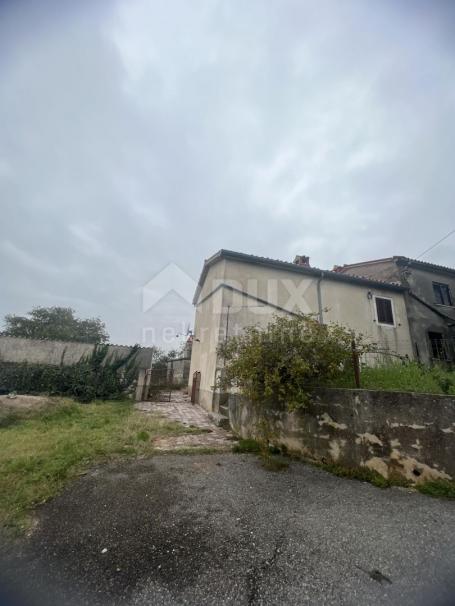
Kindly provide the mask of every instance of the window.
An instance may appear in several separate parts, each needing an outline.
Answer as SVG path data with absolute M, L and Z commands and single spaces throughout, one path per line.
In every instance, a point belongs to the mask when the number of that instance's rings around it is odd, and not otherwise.
M 446 284 L 433 282 L 433 290 L 435 298 L 436 303 L 441 305 L 452 306 L 452 300 L 449 286 Z
M 448 360 L 448 354 L 445 341 L 442 333 L 436 332 L 429 332 L 428 334 L 430 342 L 432 358 L 439 360 Z
M 377 320 L 379 324 L 393 325 L 395 324 L 394 320 L 392 300 L 388 298 L 375 297 L 376 309 Z

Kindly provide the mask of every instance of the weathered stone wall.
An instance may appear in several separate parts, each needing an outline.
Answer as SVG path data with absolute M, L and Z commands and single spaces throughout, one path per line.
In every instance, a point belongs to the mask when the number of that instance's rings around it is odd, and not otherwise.
M 33 364 L 45 364 L 58 365 L 62 363 L 65 365 L 71 365 L 77 363 L 83 356 L 91 353 L 94 348 L 93 344 L 85 343 L 69 342 L 46 340 L 38 340 L 0 336 L 0 362 L 7 362 L 20 363 L 27 362 Z M 139 368 L 146 368 L 150 367 L 153 350 L 152 348 L 141 348 L 137 355 L 137 360 Z M 109 354 L 116 358 L 125 356 L 131 350 L 131 346 L 117 345 L 109 345 Z
M 274 414 L 273 426 L 277 443 L 285 445 L 290 450 L 322 462 L 333 462 L 349 467 L 368 467 L 387 477 L 392 473 L 397 473 L 414 482 L 438 478 L 455 479 L 455 397 L 413 393 L 339 389 L 319 389 L 314 391 L 311 402 L 305 409 L 292 413 L 277 410 Z M 229 395 L 229 416 L 232 430 L 243 437 L 254 437 L 257 433 L 257 415 L 252 404 L 236 395 Z

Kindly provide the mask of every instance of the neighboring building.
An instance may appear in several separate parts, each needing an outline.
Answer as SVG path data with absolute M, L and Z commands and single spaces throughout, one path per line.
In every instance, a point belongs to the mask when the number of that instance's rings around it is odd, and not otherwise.
M 400 256 L 334 267 L 334 271 L 344 274 L 363 276 L 375 279 L 400 282 L 407 290 L 405 297 L 408 318 L 415 357 L 424 363 L 441 362 L 453 362 L 455 358 L 454 342 L 455 334 L 455 309 L 454 305 L 455 281 L 455 269 L 441 266 Z
M 170 384 L 177 386 L 187 385 L 189 377 L 192 345 L 192 336 L 190 335 L 187 340 L 179 357 L 172 359 L 167 362 L 167 379 Z
M 222 370 L 222 361 L 217 353 L 218 344 L 228 337 L 240 333 L 247 325 L 267 326 L 274 314 L 287 315 L 295 313 L 315 313 L 323 323 L 336 322 L 362 333 L 385 350 L 399 355 L 413 357 L 404 296 L 405 289 L 402 285 L 348 275 L 332 271 L 326 271 L 310 267 L 308 257 L 300 256 L 291 263 L 229 251 L 222 250 L 205 261 L 193 302 L 196 307 L 196 314 L 189 382 L 191 391 L 194 373 L 198 373 L 197 401 L 208 410 L 216 408 L 217 397 L 214 391 L 217 374 Z

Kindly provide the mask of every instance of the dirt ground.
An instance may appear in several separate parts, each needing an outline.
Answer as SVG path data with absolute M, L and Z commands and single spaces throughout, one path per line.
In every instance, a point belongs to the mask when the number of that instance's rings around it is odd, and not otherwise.
M 49 398 L 44 396 L 22 395 L 18 395 L 12 398 L 7 395 L 0 395 L 0 408 L 3 412 L 5 410 L 11 411 L 18 410 L 28 410 L 34 408 L 41 408 L 45 406 L 49 403 Z

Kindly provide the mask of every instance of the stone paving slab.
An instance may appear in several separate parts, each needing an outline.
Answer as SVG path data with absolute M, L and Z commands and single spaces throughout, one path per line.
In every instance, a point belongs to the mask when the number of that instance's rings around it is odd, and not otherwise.
M 147 414 L 155 414 L 180 423 L 188 427 L 195 427 L 204 430 L 199 434 L 188 434 L 180 436 L 157 438 L 154 442 L 154 446 L 157 450 L 168 451 L 184 448 L 214 448 L 222 450 L 231 450 L 234 439 L 231 433 L 215 425 L 204 408 L 198 405 L 192 404 L 188 395 L 180 391 L 171 393 L 171 402 L 140 402 L 135 405 L 137 409 Z
M 221 451 L 229 451 L 232 449 L 233 441 L 223 436 L 212 434 L 188 434 L 186 435 L 176 436 L 168 438 L 157 438 L 154 442 L 154 448 L 159 451 L 172 451 L 182 449 L 202 449 L 213 449 Z

